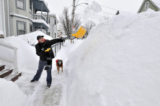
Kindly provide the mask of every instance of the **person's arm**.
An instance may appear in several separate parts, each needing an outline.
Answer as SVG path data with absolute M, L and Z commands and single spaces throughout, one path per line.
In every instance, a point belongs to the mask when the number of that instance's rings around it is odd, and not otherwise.
M 40 49 L 37 45 L 36 48 L 36 54 L 39 56 L 44 56 L 46 54 L 41 50 Z
M 55 39 L 51 40 L 45 43 L 48 45 L 49 46 L 50 46 L 59 42 L 63 42 L 65 40 L 61 39 Z

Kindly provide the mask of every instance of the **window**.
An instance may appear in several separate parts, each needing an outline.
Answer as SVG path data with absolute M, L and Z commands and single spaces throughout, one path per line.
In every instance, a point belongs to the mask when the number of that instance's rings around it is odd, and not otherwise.
M 33 27 L 31 23 L 30 26 L 30 32 L 33 32 Z
M 50 23 L 50 17 L 48 17 L 48 23 Z
M 21 9 L 25 9 L 25 0 L 17 0 L 17 7 Z
M 26 28 L 26 26 L 25 22 L 23 22 L 17 21 L 17 35 L 21 35 L 26 33 L 26 29 L 25 31 Z
M 149 7 L 149 2 L 148 0 L 145 4 L 145 10 L 147 11 Z
M 57 24 L 56 21 L 56 17 L 55 20 L 55 26 Z
M 32 14 L 32 0 L 30 0 L 30 11 Z

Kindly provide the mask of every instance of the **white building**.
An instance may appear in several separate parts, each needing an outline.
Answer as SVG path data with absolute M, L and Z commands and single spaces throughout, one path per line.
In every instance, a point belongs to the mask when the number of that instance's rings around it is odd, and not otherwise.
M 5 23 L 5 15 L 4 4 L 4 0 L 0 0 L 0 39 L 3 35 L 4 38 L 6 36 Z
M 48 23 L 48 15 L 44 16 L 43 13 L 48 14 L 49 14 L 50 11 L 49 11 L 48 7 L 44 1 L 45 0 L 0 0 L 0 23 L 2 23 L 2 25 L 0 25 L 1 36 L 2 34 L 6 37 L 15 35 L 13 36 L 15 36 L 32 32 L 33 31 L 40 30 L 46 33 L 47 33 L 50 26 Z M 39 15 L 35 14 L 39 11 L 41 12 L 41 15 Z
M 48 30 L 48 36 L 49 34 L 52 38 L 56 38 L 58 31 L 57 30 L 58 22 L 57 18 L 55 14 L 49 13 L 48 18 L 48 23 L 50 27 Z M 47 18 L 47 14 L 43 13 L 45 14 L 43 14 L 45 18 Z M 41 14 L 40 13 L 36 14 L 40 16 Z

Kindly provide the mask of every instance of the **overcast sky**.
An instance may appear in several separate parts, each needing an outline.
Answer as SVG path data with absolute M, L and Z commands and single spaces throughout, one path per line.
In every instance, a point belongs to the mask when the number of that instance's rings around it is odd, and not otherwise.
M 135 13 L 137 12 L 139 8 L 143 1 L 144 0 L 93 0 L 100 4 L 109 7 L 121 10 L 126 12 Z M 61 14 L 64 7 L 70 7 L 72 5 L 72 1 L 74 0 L 45 0 L 48 4 L 49 8 L 51 12 L 56 14 L 58 16 Z M 84 6 L 80 6 L 79 9 L 75 10 L 78 12 L 82 12 L 82 10 L 86 7 Z M 112 11 L 106 8 L 103 8 L 103 11 L 115 13 L 115 12 L 113 9 Z M 91 3 L 87 1 L 94 1 L 92 0 L 79 0 L 79 3 L 82 3 L 84 2 Z M 71 8 L 70 10 L 72 10 Z

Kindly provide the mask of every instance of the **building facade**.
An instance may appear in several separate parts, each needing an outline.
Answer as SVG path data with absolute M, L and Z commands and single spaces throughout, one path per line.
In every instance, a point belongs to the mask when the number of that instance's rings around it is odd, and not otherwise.
M 5 15 L 4 4 L 4 0 L 0 0 L 0 38 L 2 38 L 6 36 L 5 22 Z
M 49 10 L 46 4 L 43 0 L 4 0 L 4 4 L 5 18 L 5 23 L 6 37 L 11 36 L 16 36 L 32 32 L 33 31 L 40 30 L 46 33 L 48 32 L 48 30 L 50 27 L 48 23 L 48 15 L 47 15 L 46 19 L 43 14 L 43 13 L 47 14 L 49 13 Z M 39 11 L 41 12 L 41 15 L 39 15 L 35 14 Z
M 142 4 L 139 10 L 138 9 L 138 13 L 144 12 L 148 10 L 149 9 L 151 9 L 155 11 L 160 11 L 160 0 L 159 1 L 157 0 L 144 0 L 142 3 Z
M 48 23 L 50 27 L 48 30 L 48 35 L 52 37 L 52 38 L 56 38 L 58 32 L 57 28 L 58 22 L 56 15 L 54 14 L 49 13 L 48 18 Z M 44 17 L 47 18 L 47 14 L 44 14 Z M 42 14 L 38 13 L 39 16 Z
M 58 21 L 55 15 L 53 14 L 49 14 L 49 23 L 50 27 L 48 31 L 49 32 L 48 36 L 49 34 L 52 38 L 56 38 L 57 34 L 57 27 Z

